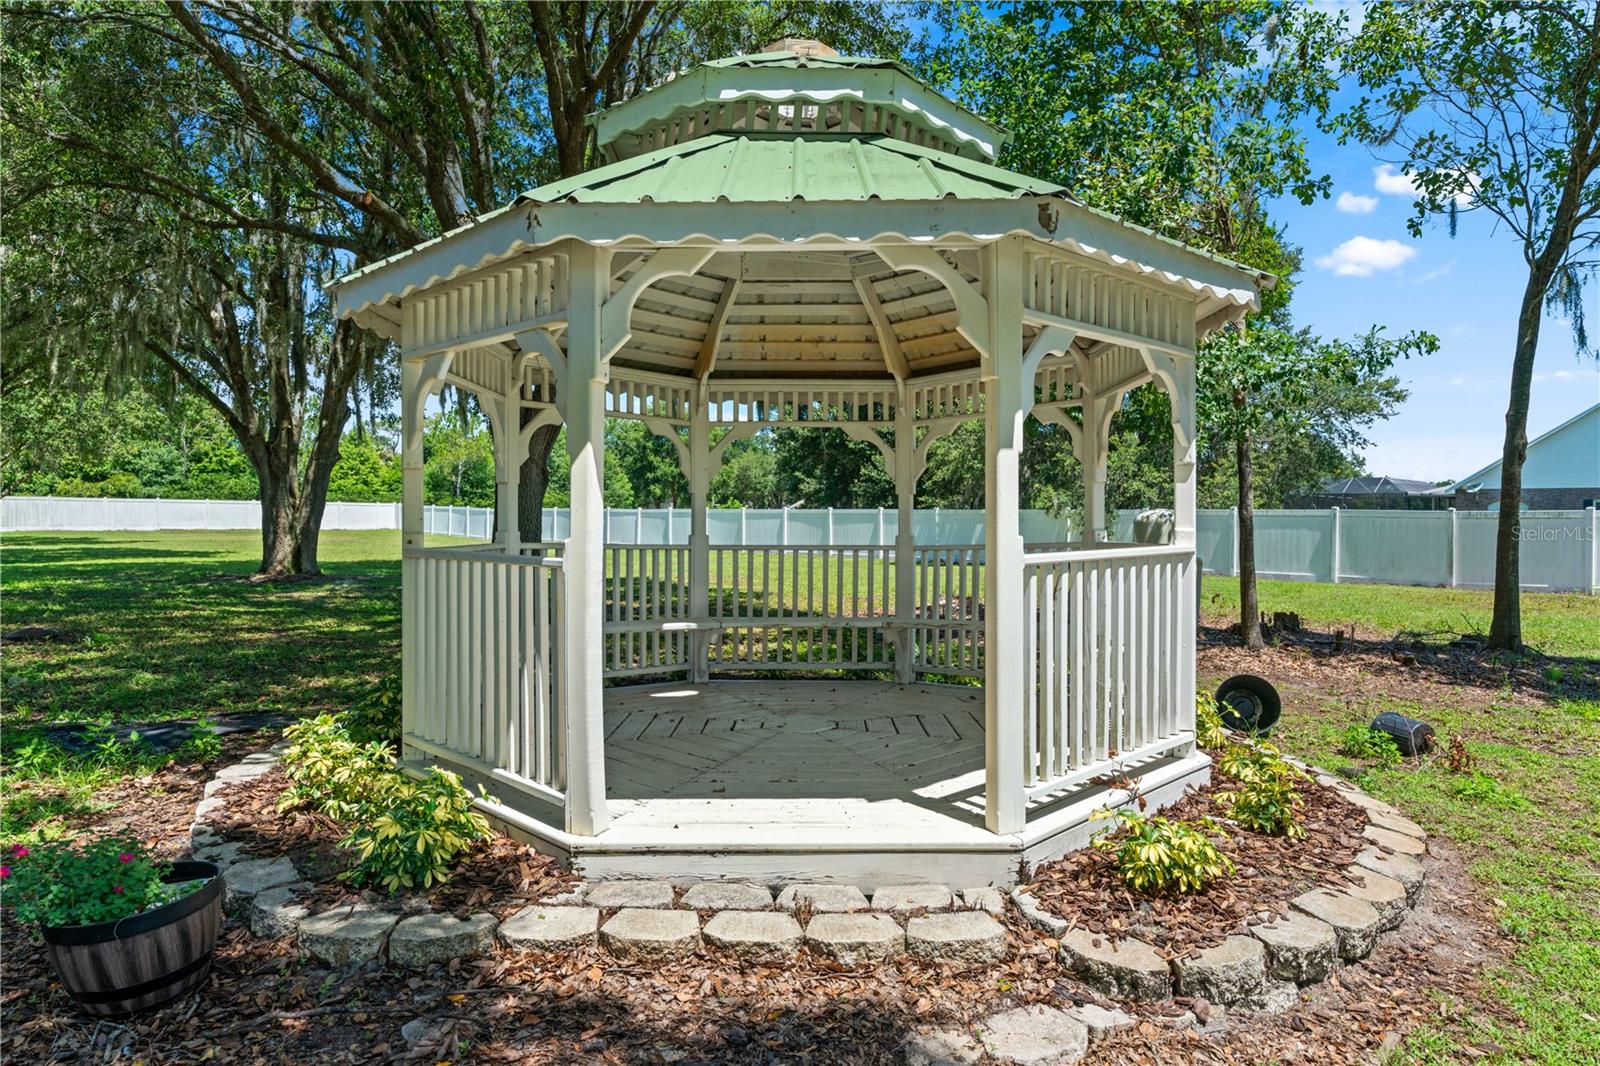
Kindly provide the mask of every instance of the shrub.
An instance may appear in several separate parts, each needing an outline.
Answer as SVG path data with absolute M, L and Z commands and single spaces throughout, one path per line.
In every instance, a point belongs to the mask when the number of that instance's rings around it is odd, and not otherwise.
M 1218 762 L 1219 769 L 1239 782 L 1240 788 L 1220 791 L 1217 796 L 1228 808 L 1232 817 L 1240 826 L 1255 832 L 1298 839 L 1305 835 L 1301 814 L 1305 801 L 1296 786 L 1308 776 L 1288 762 L 1270 744 L 1236 746 L 1224 754 Z
M 352 739 L 346 727 L 332 715 L 323 715 L 291 725 L 284 732 L 291 745 L 284 752 L 283 765 L 290 785 L 278 803 L 280 811 L 303 805 L 342 822 L 350 821 L 374 803 L 381 803 L 389 791 L 402 779 L 393 771 L 394 751 L 382 743 L 361 744 Z
M 351 737 L 359 743 L 379 742 L 398 747 L 401 737 L 402 688 L 400 674 L 396 672 L 390 674 L 369 688 L 358 702 L 345 713 L 344 721 Z
M 61 844 L 13 845 L 0 863 L 0 899 L 22 921 L 51 927 L 116 921 L 168 902 L 196 889 L 199 883 L 167 884 L 163 879 L 171 870 L 133 837 L 119 834 L 80 845 Z
M 352 882 L 380 884 L 392 893 L 402 888 L 428 887 L 447 879 L 456 857 L 473 843 L 491 835 L 485 818 L 471 808 L 472 797 L 454 773 L 433 767 L 425 778 L 417 782 L 394 774 L 399 780 L 381 802 L 362 810 L 356 826 L 340 844 L 355 851 L 358 863 L 341 877 Z
M 381 885 L 392 893 L 404 888 L 428 887 L 448 879 L 450 867 L 468 846 L 490 835 L 486 820 L 471 808 L 472 797 L 455 774 L 435 768 L 419 782 L 395 769 L 393 749 L 380 742 L 360 743 L 352 737 L 345 723 L 328 714 L 293 725 L 284 733 L 291 743 L 284 753 L 284 768 L 291 784 L 278 804 L 281 809 L 305 805 L 342 823 L 347 831 L 339 845 L 356 853 L 356 864 L 340 876 L 348 881 Z
M 1351 725 L 1344 731 L 1340 749 L 1341 753 L 1350 758 L 1374 760 L 1384 767 L 1398 766 L 1401 761 L 1401 755 L 1397 744 L 1393 737 L 1368 725 Z
M 1217 847 L 1211 835 L 1219 831 L 1212 820 L 1185 821 L 1145 815 L 1136 811 L 1103 809 L 1095 813 L 1094 818 L 1115 818 L 1121 823 L 1123 832 L 1102 835 L 1093 842 L 1097 849 L 1115 852 L 1118 874 L 1131 889 L 1146 894 L 1188 894 L 1202 891 L 1216 880 L 1233 872 L 1235 866 Z
M 1216 750 L 1226 747 L 1228 743 L 1227 729 L 1224 724 L 1215 698 L 1210 694 L 1202 691 L 1196 694 L 1196 741 L 1199 747 L 1209 750 Z

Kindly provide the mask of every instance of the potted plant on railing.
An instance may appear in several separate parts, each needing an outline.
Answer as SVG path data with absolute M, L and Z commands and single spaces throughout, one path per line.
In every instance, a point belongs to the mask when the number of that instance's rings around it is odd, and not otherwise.
M 197 988 L 207 977 L 222 917 L 223 877 L 215 864 L 197 861 L 162 862 L 134 838 L 120 834 L 80 844 L 12 845 L 0 853 L 0 900 L 21 922 L 40 925 L 50 962 L 70 995 L 87 1014 L 112 1017 L 161 1006 Z

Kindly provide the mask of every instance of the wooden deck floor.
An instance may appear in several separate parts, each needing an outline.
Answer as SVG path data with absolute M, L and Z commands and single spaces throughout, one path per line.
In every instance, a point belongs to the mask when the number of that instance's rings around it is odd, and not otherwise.
M 607 692 L 606 782 L 613 822 L 602 839 L 612 845 L 668 837 L 679 845 L 701 836 L 735 848 L 742 842 L 771 847 L 777 825 L 790 843 L 865 844 L 891 835 L 900 840 L 950 843 L 953 837 L 992 847 L 995 839 L 983 829 L 983 690 L 967 687 L 808 680 L 804 681 L 723 681 L 612 689 Z
M 748 879 L 773 884 L 820 880 L 866 886 L 932 881 L 962 886 L 1015 883 L 1018 868 L 1087 844 L 1094 828 L 1089 818 L 1099 806 L 1129 799 L 1099 782 L 1030 804 L 1028 826 L 1019 834 L 995 835 L 984 828 L 984 693 L 976 687 L 795 679 L 621 686 L 607 690 L 605 717 L 608 826 L 594 837 L 576 837 L 561 831 L 558 812 L 495 805 L 506 826 L 568 860 L 590 878 Z M 1207 778 L 1209 762 L 1202 754 L 1161 759 L 1141 771 L 1142 792 L 1157 809 Z

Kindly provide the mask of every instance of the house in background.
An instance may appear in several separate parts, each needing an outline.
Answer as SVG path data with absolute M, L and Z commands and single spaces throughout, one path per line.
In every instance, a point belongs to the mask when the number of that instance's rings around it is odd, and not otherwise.
M 1522 508 L 1532 510 L 1571 510 L 1595 506 L 1600 496 L 1600 402 L 1528 443 L 1522 478 Z M 1501 462 L 1497 461 L 1440 490 L 1460 510 L 1495 510 L 1500 504 Z
M 1291 508 L 1325 509 L 1336 507 L 1347 509 L 1425 510 L 1445 510 L 1451 506 L 1450 497 L 1439 495 L 1439 487 L 1433 482 L 1377 476 L 1356 476 L 1330 479 L 1324 482 L 1320 489 L 1289 495 L 1284 503 Z

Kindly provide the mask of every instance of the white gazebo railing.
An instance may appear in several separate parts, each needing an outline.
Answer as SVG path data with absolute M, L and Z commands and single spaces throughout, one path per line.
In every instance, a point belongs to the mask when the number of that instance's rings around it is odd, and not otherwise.
M 1026 668 L 1028 672 L 1023 740 L 1024 784 L 1033 799 L 1190 745 L 1194 737 L 1188 719 L 1193 687 L 1185 682 L 1185 665 L 1192 653 L 1182 634 L 1192 631 L 1192 602 L 1183 595 L 1193 553 L 1189 548 L 1122 546 L 1097 549 L 1029 553 L 1025 558 Z
M 560 802 L 565 788 L 566 766 L 564 741 L 567 724 L 561 618 L 565 609 L 565 572 L 559 555 L 507 554 L 497 548 L 406 549 L 404 552 L 403 668 L 418 699 L 403 723 L 405 744 L 453 760 L 542 799 Z

